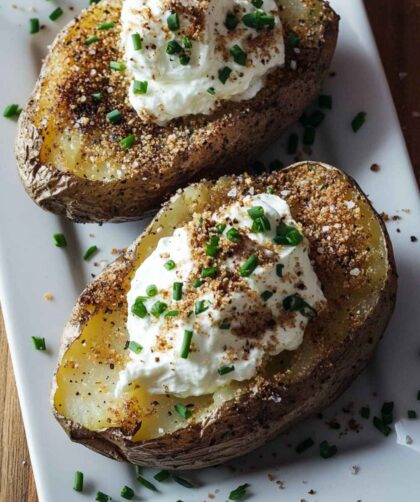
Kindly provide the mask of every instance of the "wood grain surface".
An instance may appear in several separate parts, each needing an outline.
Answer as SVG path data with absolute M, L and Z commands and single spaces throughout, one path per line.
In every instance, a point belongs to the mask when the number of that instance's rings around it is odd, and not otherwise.
M 416 173 L 418 182 L 420 183 L 420 6 L 420 0 L 364 0 L 381 55 L 410 154 Z M 2 321 L 0 317 L 0 446 L 0 502 L 38 502 L 37 498 L 16 391 L 12 368 Z

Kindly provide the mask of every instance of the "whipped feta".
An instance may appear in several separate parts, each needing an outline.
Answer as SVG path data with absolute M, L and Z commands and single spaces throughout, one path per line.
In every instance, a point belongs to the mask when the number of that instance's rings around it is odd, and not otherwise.
M 128 304 L 127 328 L 130 340 L 130 359 L 125 369 L 120 372 L 117 392 L 121 393 L 131 382 L 136 381 L 151 394 L 167 393 L 182 397 L 208 394 L 233 381 L 243 381 L 254 377 L 267 358 L 286 350 L 296 350 L 302 342 L 305 329 L 310 318 L 325 305 L 325 299 L 308 255 L 308 243 L 292 218 L 288 204 L 276 195 L 263 193 L 244 197 L 220 208 L 212 214 L 197 215 L 191 222 L 175 230 L 172 236 L 161 238 L 156 248 L 135 272 L 127 298 Z M 292 231 L 292 245 L 283 242 L 284 236 Z M 191 340 L 186 357 L 182 355 L 188 336 Z
M 247 100 L 255 96 L 264 85 L 267 73 L 274 68 L 284 64 L 285 56 L 283 32 L 276 0 L 263 0 L 261 4 L 247 0 L 124 0 L 121 15 L 121 42 L 130 79 L 129 98 L 132 106 L 143 119 L 163 125 L 172 119 L 192 114 L 210 114 L 222 100 Z

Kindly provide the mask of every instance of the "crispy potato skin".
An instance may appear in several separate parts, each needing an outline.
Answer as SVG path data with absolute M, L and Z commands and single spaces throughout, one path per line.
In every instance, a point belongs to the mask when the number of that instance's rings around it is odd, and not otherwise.
M 335 168 L 312 162 L 306 162 L 293 165 L 279 173 L 292 176 L 294 180 L 301 180 L 305 169 L 331 169 L 340 174 L 368 205 L 380 226 L 387 253 L 385 278 L 377 300 L 362 325 L 350 328 L 343 343 L 324 353 L 322 347 L 317 348 L 321 353 L 320 362 L 308 372 L 304 369 L 292 382 L 265 380 L 260 384 L 256 393 L 249 392 L 236 399 L 227 401 L 202 423 L 197 423 L 155 439 L 133 443 L 129 434 L 115 428 L 97 432 L 88 430 L 62 416 L 54 407 L 53 400 L 56 383 L 54 379 L 52 402 L 55 415 L 71 439 L 109 457 L 134 464 L 173 469 L 195 469 L 218 464 L 253 450 L 286 429 L 329 404 L 343 392 L 367 364 L 383 334 L 394 309 L 397 287 L 397 276 L 391 243 L 384 224 L 354 180 Z M 132 267 L 138 238 L 129 249 L 90 284 L 80 298 L 65 329 L 60 359 L 71 344 L 79 335 L 84 324 L 91 314 L 85 309 L 85 304 L 100 306 L 104 300 L 105 292 L 112 284 L 116 295 L 105 305 L 117 305 L 121 300 L 121 282 Z M 168 203 L 161 211 L 169 207 Z
M 147 211 L 157 207 L 174 190 L 202 177 L 214 178 L 246 169 L 250 162 L 288 126 L 298 119 L 310 101 L 318 95 L 322 81 L 329 67 L 335 49 L 338 32 L 338 16 L 325 4 L 316 44 L 302 37 L 300 54 L 295 54 L 290 47 L 286 55 L 286 65 L 270 74 L 266 85 L 255 98 L 245 102 L 228 102 L 212 115 L 189 117 L 171 122 L 163 128 L 154 128 L 151 132 L 153 139 L 150 144 L 145 133 L 141 139 L 143 147 L 135 146 L 129 154 L 141 161 L 140 169 L 134 169 L 121 179 L 94 180 L 59 169 L 51 162 L 40 160 L 44 139 L 42 128 L 37 125 L 44 117 L 58 112 L 64 101 L 60 95 L 51 97 L 53 104 L 48 112 L 39 110 L 39 104 L 48 83 L 53 77 L 57 80 L 56 89 L 67 84 L 66 76 L 56 78 L 52 54 L 60 52 L 64 55 L 72 49 L 66 38 L 72 29 L 82 32 L 89 16 L 106 5 L 120 6 L 120 0 L 106 0 L 84 12 L 58 35 L 44 64 L 34 91 L 19 121 L 16 149 L 17 165 L 22 182 L 30 197 L 43 208 L 78 222 L 120 222 L 138 219 Z M 176 153 L 172 153 L 170 142 L 172 132 L 177 138 L 180 134 L 185 140 L 178 143 Z M 105 123 L 101 132 L 103 137 L 114 134 Z M 144 124 L 136 115 L 135 122 L 140 131 Z M 94 142 L 94 135 L 87 132 L 87 144 Z M 149 158 L 144 154 L 150 147 L 156 150 Z M 160 162 L 158 152 L 167 152 L 165 159 Z M 116 158 L 116 151 L 108 151 L 108 158 Z M 297 68 L 293 70 L 290 65 L 292 59 L 296 60 Z M 314 0 L 295 0 L 302 3 Z

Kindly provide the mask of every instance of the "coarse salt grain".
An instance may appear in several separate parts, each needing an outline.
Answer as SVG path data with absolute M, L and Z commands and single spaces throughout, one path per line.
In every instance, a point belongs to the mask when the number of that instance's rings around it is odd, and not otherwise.
M 231 197 L 235 197 L 237 194 L 237 190 L 235 187 L 231 189 L 227 194 L 227 196 Z
M 355 206 L 356 205 L 354 201 L 346 201 L 345 203 L 347 208 L 349 209 L 353 209 Z
M 286 196 L 289 195 L 290 191 L 289 193 L 289 190 L 283 190 L 280 192 L 282 196 Z
M 356 267 L 357 268 L 355 268 L 350 271 L 350 275 L 355 276 L 355 277 L 359 275 L 360 273 L 360 269 Z

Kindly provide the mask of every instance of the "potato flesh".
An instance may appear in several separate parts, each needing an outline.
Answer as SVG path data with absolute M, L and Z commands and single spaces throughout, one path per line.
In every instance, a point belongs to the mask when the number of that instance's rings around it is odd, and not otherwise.
M 200 421 L 207 416 L 224 401 L 232 398 L 237 390 L 252 385 L 252 381 L 232 385 L 222 389 L 213 395 L 181 399 L 168 396 L 152 396 L 140 388 L 131 390 L 118 399 L 113 394 L 119 371 L 123 367 L 126 356 L 124 346 L 128 336 L 125 328 L 126 310 L 116 311 L 111 316 L 100 313 L 93 316 L 78 338 L 65 353 L 57 373 L 57 389 L 54 400 L 56 410 L 65 417 L 94 431 L 113 426 L 121 426 L 130 417 L 121 410 L 133 411 L 128 404 L 135 403 L 136 420 L 143 423 L 133 440 L 148 440 L 184 427 L 187 423 L 174 412 L 174 405 L 179 402 L 193 405 L 195 421 Z M 355 196 L 355 191 L 349 191 L 348 198 L 355 201 L 361 212 L 361 220 L 364 227 L 368 228 L 369 238 L 365 245 L 370 251 L 367 264 L 369 281 L 361 283 L 359 288 L 344 289 L 346 296 L 345 301 L 338 301 L 338 295 L 343 295 L 344 274 L 337 273 L 332 277 L 320 277 L 324 290 L 333 310 L 333 316 L 325 320 L 322 315 L 308 325 L 303 343 L 297 351 L 282 353 L 272 359 L 267 369 L 266 377 L 272 377 L 275 373 L 284 382 L 290 382 L 319 362 L 328 350 L 333 351 L 345 340 L 349 331 L 349 318 L 361 325 L 377 301 L 385 281 L 388 261 L 386 245 L 381 227 L 367 202 Z M 209 192 L 208 185 L 201 185 L 200 193 L 195 186 L 186 189 L 154 223 L 152 231 L 143 237 L 137 248 L 137 262 L 131 274 L 152 251 L 161 237 L 172 234 L 173 230 L 211 200 L 212 208 L 220 206 L 231 186 L 227 178 L 226 184 L 219 182 L 219 190 Z M 106 348 L 102 358 L 90 356 L 98 346 Z M 110 360 L 110 348 L 115 349 L 114 358 Z M 127 290 L 132 277 L 128 277 L 125 286 Z M 153 408 L 151 401 L 158 401 L 159 405 Z M 320 350 L 319 343 L 324 345 L 324 351 Z

